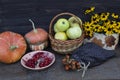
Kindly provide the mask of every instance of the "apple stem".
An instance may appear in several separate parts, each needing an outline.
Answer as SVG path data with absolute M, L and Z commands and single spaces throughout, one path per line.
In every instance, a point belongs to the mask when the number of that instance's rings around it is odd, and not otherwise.
M 33 21 L 30 19 L 29 20 L 32 24 L 33 29 L 36 34 L 37 32 L 36 28 L 35 30 L 35 25 Z

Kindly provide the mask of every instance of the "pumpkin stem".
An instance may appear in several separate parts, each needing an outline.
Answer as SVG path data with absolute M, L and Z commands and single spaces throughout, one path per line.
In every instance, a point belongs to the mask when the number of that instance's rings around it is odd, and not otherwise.
M 37 29 L 36 31 L 34 23 L 30 18 L 29 20 L 32 24 L 33 29 L 35 33 L 37 33 Z
M 14 50 L 19 47 L 14 45 L 12 46 L 10 46 L 10 50 Z

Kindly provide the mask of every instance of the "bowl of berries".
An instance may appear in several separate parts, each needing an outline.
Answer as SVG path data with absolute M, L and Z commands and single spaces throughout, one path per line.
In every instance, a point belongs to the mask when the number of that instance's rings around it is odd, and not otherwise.
M 26 68 L 28 69 L 35 70 L 40 70 L 50 67 L 55 61 L 55 55 L 52 53 L 48 51 L 34 51 L 30 52 L 24 55 L 21 59 L 21 65 Z

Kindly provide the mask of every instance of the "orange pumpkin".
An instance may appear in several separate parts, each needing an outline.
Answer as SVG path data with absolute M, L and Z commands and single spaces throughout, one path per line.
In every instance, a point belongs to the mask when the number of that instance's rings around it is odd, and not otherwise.
M 26 42 L 23 36 L 17 33 L 15 33 L 10 31 L 6 31 L 0 34 L 0 62 L 7 63 L 13 63 L 19 60 L 23 55 L 24 54 L 25 54 L 27 46 Z
M 37 28 L 36 31 L 38 32 L 34 32 L 34 30 L 31 31 L 26 34 L 25 37 L 27 39 L 28 43 L 33 44 L 40 43 L 38 42 L 43 42 L 48 40 L 48 34 L 45 30 L 41 28 Z
M 41 50 L 45 49 L 48 45 L 48 34 L 45 30 L 41 28 L 37 28 L 36 31 L 33 30 L 29 32 L 25 35 L 25 38 L 29 44 L 29 45 L 32 51 L 33 50 Z

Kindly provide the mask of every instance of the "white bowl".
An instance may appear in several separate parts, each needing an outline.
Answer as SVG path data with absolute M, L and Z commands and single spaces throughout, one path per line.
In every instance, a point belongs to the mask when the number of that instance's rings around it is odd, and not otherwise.
M 21 65 L 26 68 L 28 69 L 35 70 L 40 70 L 50 67 L 55 61 L 55 55 L 53 53 L 46 51 L 34 51 L 30 52 L 24 55 L 21 59 Z M 30 59 L 36 54 L 39 52 L 43 52 L 43 54 L 52 59 L 51 63 L 43 67 L 39 67 L 38 64 L 34 67 L 36 68 L 33 68 L 26 66 L 26 61 Z

